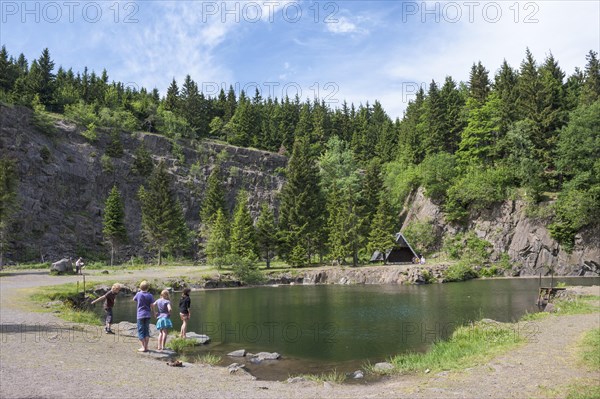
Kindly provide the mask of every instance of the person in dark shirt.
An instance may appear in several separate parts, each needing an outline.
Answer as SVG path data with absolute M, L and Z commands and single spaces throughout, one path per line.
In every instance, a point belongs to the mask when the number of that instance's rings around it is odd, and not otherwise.
M 104 303 L 103 305 L 105 313 L 105 333 L 110 334 L 114 334 L 111 328 L 111 326 L 113 319 L 113 310 L 115 299 L 121 288 L 120 284 L 115 283 L 110 290 L 104 295 L 98 298 L 91 302 L 91 305 L 104 299 Z
M 179 307 L 180 317 L 182 321 L 182 324 L 180 332 L 180 338 L 186 338 L 187 323 L 191 315 L 190 309 L 191 305 L 190 295 L 190 288 L 185 288 L 182 293 L 182 295 L 179 303 Z

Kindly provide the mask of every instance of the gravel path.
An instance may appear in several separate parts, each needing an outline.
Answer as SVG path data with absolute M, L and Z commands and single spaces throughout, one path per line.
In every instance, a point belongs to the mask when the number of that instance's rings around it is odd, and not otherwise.
M 23 301 L 27 294 L 21 289 L 45 285 L 53 285 L 77 280 L 76 276 L 49 277 L 45 271 L 24 271 L 0 278 L 0 398 L 47 398 L 104 397 L 152 398 L 159 397 L 212 398 L 360 398 L 368 397 L 387 398 L 476 398 L 520 398 L 547 397 L 549 392 L 563 392 L 565 386 L 577 378 L 591 379 L 600 382 L 600 375 L 577 367 L 573 346 L 584 332 L 600 326 L 600 314 L 554 317 L 530 324 L 518 333 L 528 334 L 529 342 L 520 348 L 497 358 L 484 365 L 461 372 L 445 372 L 434 375 L 421 375 L 399 376 L 367 385 L 301 382 L 290 384 L 283 382 L 259 381 L 244 373 L 229 374 L 226 369 L 198 364 L 188 364 L 182 368 L 167 367 L 164 362 L 136 352 L 138 341 L 132 338 L 104 335 L 99 327 L 84 327 L 68 323 L 49 313 L 33 312 Z M 110 275 L 110 279 L 143 277 L 148 278 L 159 278 L 186 272 L 181 267 L 175 270 L 125 272 L 121 275 Z M 107 276 L 89 276 L 90 281 L 106 280 Z M 595 287 L 593 292 L 600 296 L 600 288 Z

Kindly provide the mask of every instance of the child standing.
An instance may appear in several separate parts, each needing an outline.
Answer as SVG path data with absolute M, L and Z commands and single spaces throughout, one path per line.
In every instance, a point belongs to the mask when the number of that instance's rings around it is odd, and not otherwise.
M 113 308 L 115 301 L 115 299 L 121 288 L 120 284 L 114 283 L 110 291 L 91 302 L 91 304 L 95 304 L 101 300 L 104 300 L 103 306 L 105 313 L 105 334 L 115 334 L 111 329 L 111 325 L 113 320 Z
M 156 326 L 160 333 L 158 339 L 158 351 L 162 351 L 165 347 L 167 337 L 168 333 L 168 329 L 173 327 L 172 322 L 170 319 L 171 307 L 170 299 L 168 290 L 164 289 L 159 296 L 161 297 L 152 304 L 152 308 L 157 318 L 157 322 Z
M 138 337 L 142 347 L 137 351 L 144 352 L 148 352 L 148 345 L 150 334 L 150 329 L 149 329 L 151 313 L 151 306 L 154 301 L 152 294 L 148 293 L 149 285 L 147 281 L 142 281 L 140 285 L 140 291 L 137 292 L 133 299 L 133 300 L 137 302 L 137 321 Z
M 191 305 L 191 301 L 189 296 L 190 292 L 190 288 L 185 288 L 182 293 L 182 295 L 179 304 L 179 309 L 180 315 L 182 322 L 180 333 L 180 338 L 186 338 L 187 323 L 191 315 L 190 309 Z

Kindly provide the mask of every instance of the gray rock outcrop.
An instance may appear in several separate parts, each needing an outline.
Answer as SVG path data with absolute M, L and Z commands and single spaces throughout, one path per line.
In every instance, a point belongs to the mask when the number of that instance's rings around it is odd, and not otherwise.
M 520 200 L 507 200 L 492 207 L 471 216 L 466 230 L 474 232 L 478 237 L 488 241 L 493 245 L 492 260 L 498 260 L 502 254 L 508 254 L 510 260 L 515 266 L 512 275 L 547 275 L 551 274 L 577 276 L 600 276 L 600 230 L 595 226 L 580 231 L 576 238 L 574 249 L 570 254 L 551 237 L 545 221 L 528 217 L 526 213 L 526 204 Z M 407 210 L 404 227 L 414 221 L 431 221 L 439 237 L 456 234 L 460 229 L 446 222 L 440 208 L 424 195 L 423 190 L 419 189 L 407 202 Z
M 250 195 L 249 205 L 253 217 L 257 217 L 262 201 L 278 205 L 276 194 L 283 184 L 284 178 L 280 171 L 286 166 L 287 158 L 274 153 L 230 146 L 209 141 L 181 142 L 184 163 L 172 154 L 173 141 L 163 136 L 149 133 L 123 133 L 119 135 L 124 151 L 120 158 L 106 157 L 106 150 L 110 142 L 110 133 L 98 127 L 98 141 L 90 142 L 81 135 L 81 129 L 68 121 L 57 121 L 55 131 L 51 133 L 40 132 L 33 126 L 31 109 L 0 105 L 0 153 L 15 160 L 19 177 L 18 194 L 19 207 L 11 229 L 9 248 L 4 257 L 9 261 L 45 261 L 62 257 L 66 254 L 74 258 L 82 252 L 108 254 L 102 238 L 102 222 L 104 203 L 115 182 L 123 197 L 128 244 L 120 248 L 117 254 L 121 259 L 128 259 L 132 256 L 147 256 L 140 240 L 141 213 L 137 197 L 138 188 L 148 180 L 132 171 L 136 150 L 143 142 L 155 164 L 163 160 L 173 178 L 176 195 L 181 204 L 189 228 L 197 231 L 200 222 L 199 213 L 208 177 L 217 163 L 221 164 L 221 175 L 228 209 L 233 209 L 237 192 L 244 188 Z

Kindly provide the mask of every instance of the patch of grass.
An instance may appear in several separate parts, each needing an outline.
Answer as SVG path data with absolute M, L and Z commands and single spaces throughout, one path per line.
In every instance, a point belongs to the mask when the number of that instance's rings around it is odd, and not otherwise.
M 584 364 L 594 370 L 600 370 L 600 328 L 589 331 L 586 333 L 579 346 L 580 348 L 580 357 Z
M 6 271 L 7 270 L 18 270 L 37 269 L 48 269 L 52 266 L 50 262 L 44 262 L 42 263 L 24 263 L 15 265 L 5 266 Z
M 331 371 L 318 374 L 306 374 L 297 376 L 297 377 L 301 377 L 307 380 L 312 381 L 319 383 L 331 382 L 339 384 L 343 383 L 346 379 L 345 373 L 340 373 L 335 369 Z M 296 377 L 296 376 L 291 376 L 291 378 Z
M 221 362 L 222 358 L 221 356 L 210 354 L 212 353 L 208 353 L 203 355 L 198 356 L 197 361 L 201 363 L 206 364 L 213 366 L 217 365 Z
M 553 314 L 560 315 L 566 315 L 587 314 L 599 311 L 598 307 L 594 305 L 593 301 L 600 301 L 600 296 L 586 295 L 584 296 L 578 296 L 571 300 L 565 299 L 561 299 L 551 302 L 554 304 L 556 311 L 555 313 L 544 312 L 530 313 L 525 314 L 521 319 L 521 321 L 534 321 L 546 318 Z
M 184 349 L 193 347 L 197 345 L 196 341 L 192 339 L 180 338 L 174 338 L 168 341 L 166 345 L 166 346 L 171 349 L 177 352 L 182 352 Z
M 57 316 L 67 321 L 78 323 L 83 323 L 93 325 L 100 325 L 102 324 L 97 314 L 92 311 L 83 309 L 77 309 L 72 306 L 72 299 L 78 296 L 81 292 L 75 283 L 69 283 L 60 285 L 40 287 L 30 290 L 29 298 L 33 304 L 41 306 L 37 309 L 44 309 L 41 311 L 56 312 Z M 57 304 L 51 307 L 40 307 L 54 301 L 61 301 L 63 304 Z
M 479 363 L 486 361 L 496 355 L 502 353 L 519 345 L 526 340 L 515 331 L 513 324 L 477 322 L 471 325 L 459 327 L 452 335 L 448 341 L 439 341 L 433 344 L 429 351 L 425 353 L 412 353 L 395 356 L 389 362 L 395 366 L 395 372 L 417 372 L 429 369 L 433 371 L 461 369 L 474 366 Z
M 568 393 L 567 394 L 566 399 L 596 399 L 600 398 L 600 385 L 596 382 L 591 381 L 588 383 L 580 383 L 569 385 Z

